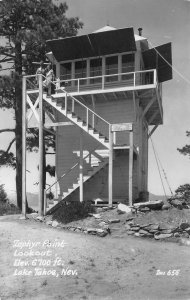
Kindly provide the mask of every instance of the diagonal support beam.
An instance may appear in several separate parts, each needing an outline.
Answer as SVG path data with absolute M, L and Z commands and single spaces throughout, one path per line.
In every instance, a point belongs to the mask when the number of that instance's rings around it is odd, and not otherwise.
M 158 125 L 155 125 L 152 129 L 148 135 L 148 138 L 150 138 L 154 131 L 157 129 Z
M 29 96 L 27 94 L 27 101 L 31 109 L 31 111 L 28 116 L 27 119 L 27 121 L 28 123 L 31 118 L 33 114 L 34 114 L 34 115 L 39 123 L 39 116 L 36 110 L 36 108 L 39 102 L 39 96 L 37 99 L 34 105 L 33 105 L 32 101 L 31 101 Z
M 143 112 L 142 117 L 143 118 L 153 104 L 156 100 L 155 96 L 154 99 L 153 97 L 149 103 L 148 103 Z

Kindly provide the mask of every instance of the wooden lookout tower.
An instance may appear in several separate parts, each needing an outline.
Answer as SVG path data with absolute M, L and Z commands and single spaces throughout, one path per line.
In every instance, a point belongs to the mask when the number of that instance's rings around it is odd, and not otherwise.
M 42 170 L 43 160 L 43 130 L 55 129 L 56 149 L 56 174 L 58 190 L 57 198 L 51 206 L 49 212 L 59 207 L 61 201 L 82 201 L 99 199 L 112 205 L 113 201 L 118 201 L 130 205 L 144 192 L 147 193 L 148 163 L 148 140 L 157 127 L 163 123 L 162 90 L 162 82 L 172 79 L 171 58 L 171 42 L 154 48 L 149 48 L 148 40 L 142 36 L 139 29 L 139 35 L 134 34 L 133 28 L 116 29 L 110 26 L 106 26 L 90 34 L 47 41 L 48 48 L 52 50 L 46 55 L 54 66 L 56 79 L 53 83 L 56 91 L 49 97 L 43 90 L 43 78 L 40 74 L 37 87 L 32 82 L 33 76 L 24 76 L 23 81 L 23 180 L 25 183 L 25 131 L 32 114 L 36 117 L 39 126 L 40 152 L 40 211 L 42 215 L 43 203 L 43 174 Z M 51 122 L 45 122 L 43 116 L 44 112 L 51 116 Z M 31 112 L 25 115 L 28 104 Z M 23 193 L 24 202 L 26 190 L 24 184 Z

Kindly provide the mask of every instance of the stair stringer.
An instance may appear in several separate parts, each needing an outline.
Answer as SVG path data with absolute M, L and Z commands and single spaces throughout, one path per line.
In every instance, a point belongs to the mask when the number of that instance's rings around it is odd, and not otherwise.
M 95 139 L 108 149 L 109 149 L 109 142 L 104 135 L 99 132 L 94 132 L 96 131 L 92 128 L 87 128 L 87 127 L 84 120 L 79 120 L 79 116 L 78 118 L 77 115 L 72 114 L 72 112 L 69 112 L 64 109 L 59 105 L 57 103 L 55 95 L 54 96 L 54 100 L 52 100 L 52 97 L 47 97 L 47 95 L 45 94 L 43 94 L 43 99 L 50 105 L 66 117 L 72 122 L 86 132 Z
M 57 203 L 57 200 L 53 201 L 56 203 L 51 205 L 50 209 L 47 208 L 47 214 L 50 214 L 59 208 L 63 202 L 69 200 L 69 197 L 75 192 L 79 189 L 80 185 L 79 178 L 78 181 L 75 183 L 73 183 L 73 187 L 70 189 L 68 189 L 68 192 L 63 193 L 63 196 L 61 200 Z M 87 182 L 91 179 L 100 171 L 108 165 L 108 159 L 105 160 L 99 163 L 99 166 L 94 166 L 92 171 L 89 171 L 86 176 L 85 174 L 83 177 L 83 184 L 87 184 Z

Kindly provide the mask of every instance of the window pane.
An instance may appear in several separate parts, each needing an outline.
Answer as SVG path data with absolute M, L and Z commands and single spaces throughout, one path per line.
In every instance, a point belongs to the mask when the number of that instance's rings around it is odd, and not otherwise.
M 98 59 L 91 59 L 90 62 L 90 77 L 94 77 L 103 75 L 102 74 L 102 59 L 100 58 L 96 58 Z M 90 83 L 97 83 L 102 81 L 101 77 L 100 78 L 96 78 L 92 79 L 92 78 L 90 79 Z
M 112 57 L 107 57 L 106 60 L 106 75 L 117 74 L 118 74 L 118 56 L 110 56 Z M 107 82 L 111 81 L 114 81 L 118 80 L 118 77 L 116 76 L 110 76 L 106 77 L 106 79 Z
M 71 79 L 71 63 L 63 63 L 65 64 L 61 64 L 60 67 L 60 72 L 61 78 L 59 79 L 64 80 Z

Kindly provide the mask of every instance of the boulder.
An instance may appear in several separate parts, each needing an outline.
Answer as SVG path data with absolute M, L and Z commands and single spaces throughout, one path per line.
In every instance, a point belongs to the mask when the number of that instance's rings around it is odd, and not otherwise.
M 143 228 L 146 230 L 149 231 L 156 231 L 154 230 L 158 231 L 159 229 L 159 225 L 157 224 L 151 224 Z
M 171 205 L 169 204 L 165 204 L 162 206 L 162 210 L 167 210 L 171 208 Z
M 178 232 L 175 232 L 174 234 L 174 238 L 175 236 L 176 238 L 181 236 L 180 235 Z
M 126 217 L 126 222 L 129 222 L 133 220 L 135 218 L 133 217 L 128 217 L 127 219 Z
M 172 233 L 172 229 L 165 229 L 160 232 L 163 234 L 168 234 Z
M 111 223 L 119 223 L 120 221 L 120 219 L 109 219 L 108 222 Z
M 150 211 L 150 208 L 148 207 L 141 207 L 143 208 L 139 208 L 140 213 L 141 212 L 144 212 L 145 213 Z
M 131 213 L 131 208 L 128 206 L 124 204 L 120 203 L 118 206 L 118 210 L 126 213 Z
M 52 222 L 52 227 L 58 227 L 59 225 L 59 223 L 55 220 L 53 221 Z
M 100 229 L 96 229 L 96 234 L 101 237 L 103 237 L 107 235 L 109 233 L 105 230 Z
M 127 234 L 130 235 L 132 235 L 136 232 L 129 230 L 127 230 Z
M 37 220 L 41 222 L 43 222 L 45 218 L 42 216 L 37 216 L 36 219 Z
M 141 236 L 140 235 L 139 232 L 136 232 L 134 235 L 137 237 Z
M 152 201 L 146 202 L 136 203 L 132 206 L 135 206 L 133 207 L 139 209 L 147 207 L 152 210 L 160 210 L 162 208 L 163 204 L 164 204 L 162 200 L 155 200 L 157 201 Z
M 185 230 L 185 229 L 190 227 L 190 224 L 187 222 L 181 222 L 179 226 L 180 229 Z
M 50 220 L 46 222 L 46 225 L 52 225 L 52 221 Z
M 101 215 L 99 214 L 95 214 L 89 213 L 89 216 L 92 216 L 96 219 L 100 219 L 101 217 Z
M 135 232 L 139 231 L 140 227 L 138 226 L 134 226 L 130 228 L 131 231 L 135 231 Z
M 140 236 L 145 237 L 153 237 L 154 235 L 154 234 L 149 232 L 145 230 L 140 229 L 142 230 L 139 230 L 139 232 Z
M 158 240 L 168 238 L 173 236 L 173 234 L 171 233 L 167 233 L 169 234 L 165 233 L 167 234 L 161 233 L 159 234 L 155 234 L 154 237 L 157 241 Z

